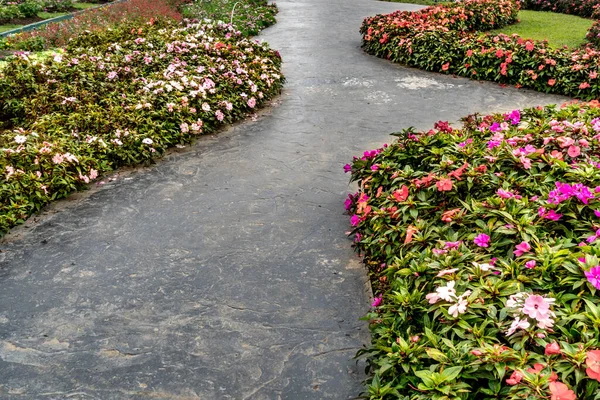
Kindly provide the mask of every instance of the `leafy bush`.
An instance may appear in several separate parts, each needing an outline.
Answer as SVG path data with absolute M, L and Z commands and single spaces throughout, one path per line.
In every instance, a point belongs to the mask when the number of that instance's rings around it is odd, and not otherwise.
M 576 15 L 583 17 L 594 17 L 594 11 L 600 4 L 600 0 L 521 0 L 521 5 L 522 9 L 553 12 Z
M 38 12 L 42 11 L 43 7 L 41 2 L 33 0 L 28 0 L 23 2 L 18 5 L 19 10 L 25 18 L 29 18 L 34 17 L 36 16 Z
M 246 35 L 255 35 L 265 28 L 274 24 L 277 12 L 277 8 L 275 4 L 268 4 L 267 0 L 215 0 L 208 2 L 200 0 L 196 1 L 182 8 L 183 17 L 195 19 L 209 19 L 219 21 L 228 22 L 232 21 L 233 25 L 240 30 Z M 231 15 L 233 11 L 233 20 L 231 20 Z
M 5 124 L 0 136 L 0 231 L 5 232 L 50 201 L 82 188 L 101 174 L 121 166 L 148 162 L 169 147 L 188 143 L 198 135 L 215 131 L 219 126 L 241 119 L 279 92 L 283 82 L 279 55 L 267 46 L 242 37 L 241 33 L 226 25 L 208 24 L 179 25 L 175 23 L 152 19 L 151 23 L 141 24 L 134 22 L 123 24 L 116 30 L 90 31 L 73 40 L 65 52 L 40 62 L 31 60 L 24 53 L 14 57 L 0 72 L 0 119 Z
M 377 293 L 369 318 L 373 344 L 359 353 L 368 360 L 373 376 L 369 381 L 368 396 L 373 399 L 396 398 L 416 400 L 435 399 L 600 399 L 600 155 L 600 103 L 520 110 L 486 116 L 472 115 L 464 119 L 464 127 L 456 130 L 441 120 L 428 133 L 404 129 L 393 144 L 366 152 L 345 168 L 358 183 L 359 191 L 348 198 L 346 208 L 350 211 L 356 250 L 363 255 Z
M 427 70 L 463 76 L 474 79 L 485 80 L 531 88 L 542 92 L 562 94 L 588 100 L 600 97 L 600 84 L 597 78 L 600 71 L 600 51 L 591 46 L 575 50 L 549 48 L 545 42 L 526 40 L 516 36 L 482 34 L 474 31 L 489 29 L 490 25 L 501 26 L 516 19 L 517 7 L 512 1 L 472 0 L 461 4 L 432 7 L 414 13 L 400 12 L 367 18 L 362 25 L 363 47 L 368 53 L 387 58 L 393 61 Z
M 0 24 L 3 24 L 11 20 L 15 19 L 24 18 L 24 16 L 21 11 L 18 5 L 8 5 L 4 6 L 0 6 Z
M 74 5 L 72 0 L 45 0 L 43 4 L 43 9 L 48 12 L 60 12 L 69 11 L 73 9 Z

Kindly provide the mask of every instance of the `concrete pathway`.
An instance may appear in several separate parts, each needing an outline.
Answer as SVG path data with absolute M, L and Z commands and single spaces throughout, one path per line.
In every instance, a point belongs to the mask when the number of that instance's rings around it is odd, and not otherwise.
M 344 234 L 349 225 L 342 206 L 350 187 L 341 167 L 356 154 L 392 139 L 387 134 L 403 127 L 429 128 L 437 120 L 455 120 L 470 113 L 506 110 L 519 106 L 556 102 L 564 99 L 403 68 L 362 53 L 358 29 L 363 17 L 400 8 L 416 10 L 417 6 L 362 0 L 279 0 L 279 23 L 261 36 L 283 55 L 288 83 L 276 106 L 256 120 L 240 124 L 215 138 L 207 138 L 186 152 L 169 156 L 152 169 L 136 172 L 76 201 L 63 202 L 31 229 L 17 229 L 0 247 L 0 399 L 347 399 L 361 393 L 361 375 L 352 355 L 369 340 L 367 326 L 358 319 L 369 309 L 367 277 Z

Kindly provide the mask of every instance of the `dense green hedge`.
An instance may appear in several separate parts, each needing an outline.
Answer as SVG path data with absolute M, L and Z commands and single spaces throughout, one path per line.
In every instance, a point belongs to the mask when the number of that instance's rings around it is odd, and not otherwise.
M 600 52 L 594 47 L 573 50 L 549 48 L 545 42 L 525 40 L 517 36 L 483 34 L 479 32 L 503 26 L 516 20 L 518 5 L 510 0 L 468 0 L 457 4 L 432 7 L 416 12 L 399 12 L 367 18 L 362 25 L 363 47 L 368 53 L 410 66 L 432 71 L 530 88 L 544 92 L 561 94 L 589 100 L 598 98 L 600 94 L 598 75 L 600 71 Z
M 440 121 L 429 132 L 401 131 L 396 142 L 358 156 L 346 169 L 358 183 L 359 191 L 349 196 L 345 206 L 351 215 L 355 247 L 368 264 L 377 296 L 369 316 L 373 344 L 359 354 L 368 360 L 371 371 L 367 396 L 372 399 L 470 399 L 591 400 L 600 398 L 600 169 L 600 110 L 597 104 L 515 110 L 510 113 L 467 117 L 461 130 Z
M 191 24 L 186 26 L 155 20 L 145 24 L 134 23 L 121 25 L 118 29 L 83 34 L 71 41 L 69 48 L 42 62 L 30 60 L 25 52 L 12 59 L 0 72 L 0 119 L 4 124 L 0 137 L 0 232 L 5 232 L 50 201 L 82 188 L 100 174 L 122 166 L 148 162 L 169 147 L 190 142 L 197 135 L 212 132 L 220 126 L 240 119 L 279 93 L 284 79 L 280 71 L 280 56 L 265 45 L 245 38 L 231 27 L 217 24 Z

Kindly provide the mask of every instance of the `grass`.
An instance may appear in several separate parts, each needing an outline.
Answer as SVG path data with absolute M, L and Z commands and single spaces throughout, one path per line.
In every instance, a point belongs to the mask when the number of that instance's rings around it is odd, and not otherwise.
M 78 2 L 73 4 L 74 8 L 76 8 L 82 10 L 99 6 L 99 4 L 92 3 Z
M 432 0 L 382 0 L 380 1 L 395 2 L 402 3 L 417 4 L 429 6 L 438 4 L 442 3 Z
M 565 46 L 572 48 L 578 47 L 586 43 L 585 36 L 587 31 L 591 26 L 594 21 L 571 15 L 561 14 L 548 12 L 523 10 L 519 12 L 520 22 L 516 24 L 489 32 L 494 34 L 501 33 L 510 35 L 515 33 L 525 39 L 548 40 L 549 45 L 554 48 L 559 48 Z
M 58 17 L 66 15 L 71 13 L 65 12 L 40 12 L 36 15 L 38 15 L 38 17 L 45 19 L 49 19 Z
M 4 25 L 0 25 L 0 33 L 3 32 L 18 28 L 22 26 L 22 25 L 11 24 L 8 24 Z

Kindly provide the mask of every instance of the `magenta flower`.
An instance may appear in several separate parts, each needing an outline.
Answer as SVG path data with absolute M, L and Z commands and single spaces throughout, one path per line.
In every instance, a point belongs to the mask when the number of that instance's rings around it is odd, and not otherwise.
M 516 255 L 515 256 L 519 257 L 525 253 L 530 251 L 531 250 L 531 246 L 526 242 L 524 241 L 522 242 L 516 246 L 516 250 L 515 250 L 512 252 Z
M 489 127 L 490 131 L 495 133 L 500 131 L 501 129 L 500 124 L 496 122 L 495 122 Z
M 474 242 L 477 246 L 487 248 L 485 247 L 489 247 L 489 245 L 490 237 L 487 235 L 482 233 L 482 234 L 479 235 L 475 237 Z
M 554 211 L 555 210 L 550 210 L 545 214 L 544 218 L 547 219 L 554 221 L 555 221 L 559 220 L 562 216 L 562 214 L 559 214 Z
M 600 218 L 600 210 L 595 210 L 594 213 L 596 217 Z
M 508 191 L 502 189 L 498 189 L 496 193 L 497 193 L 498 196 L 504 199 L 508 199 L 514 197 L 514 194 Z
M 600 289 L 600 266 L 597 266 L 592 268 L 591 267 L 590 271 L 585 271 L 585 275 L 590 283 L 597 289 Z
M 536 266 L 536 262 L 535 260 L 531 260 L 525 263 L 526 268 L 531 269 L 532 269 Z
M 344 167 L 344 172 L 346 173 L 351 172 L 352 168 L 350 164 L 346 164 Z
M 353 226 L 357 226 L 360 222 L 360 217 L 358 215 L 354 214 L 351 218 L 351 225 Z
M 517 125 L 520 123 L 521 115 L 519 110 L 514 110 L 509 114 L 508 114 L 506 119 L 510 120 L 512 125 Z
M 371 170 L 373 171 L 377 171 L 379 168 L 380 167 L 376 164 L 372 166 L 371 165 Z
M 380 296 L 375 297 L 371 305 L 373 307 L 377 307 L 381 305 L 382 301 L 382 295 L 378 295 Z

